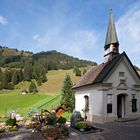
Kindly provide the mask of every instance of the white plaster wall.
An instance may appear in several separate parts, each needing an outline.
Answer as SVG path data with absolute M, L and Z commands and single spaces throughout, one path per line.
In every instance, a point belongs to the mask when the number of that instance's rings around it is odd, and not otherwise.
M 111 94 L 116 93 L 114 94 L 113 109 L 113 114 L 111 115 L 116 116 L 117 114 L 117 95 L 122 94 L 127 94 L 128 96 L 128 111 L 127 113 L 128 117 L 136 114 L 132 112 L 132 105 L 131 98 L 132 94 L 135 94 L 137 99 L 137 109 L 138 109 L 137 113 L 140 111 L 139 106 L 140 102 L 139 99 L 139 95 L 137 91 L 136 90 L 132 90 L 134 89 L 133 85 L 136 84 L 140 84 L 136 78 L 135 79 L 134 73 L 130 70 L 132 70 L 130 66 L 126 63 L 125 58 L 116 68 L 110 76 L 111 77 L 109 77 L 103 82 L 112 83 L 113 89 L 108 92 L 108 94 L 113 93 Z M 120 83 L 120 80 L 123 79 L 127 82 L 125 82 L 127 90 L 117 90 L 117 88 Z M 119 72 L 125 72 L 125 76 L 124 78 L 119 76 Z M 105 113 L 104 111 L 104 114 L 106 117 Z
M 98 88 L 96 89 L 93 87 L 89 87 L 91 88 L 84 88 L 77 91 L 76 90 L 75 96 L 76 102 L 75 106 L 75 110 L 80 111 L 82 113 L 83 113 L 82 110 L 84 108 L 85 104 L 85 100 L 84 96 L 87 95 L 89 96 L 89 113 L 88 113 L 91 117 L 91 115 L 102 116 L 102 91 L 98 90 Z
M 107 78 L 105 82 L 113 83 L 113 87 L 117 87 L 119 84 L 121 79 L 125 79 L 126 81 L 126 83 L 127 87 L 132 88 L 133 85 L 137 83 L 136 82 L 133 76 L 132 75 L 131 71 L 130 71 L 128 66 L 126 65 L 124 61 L 122 61 L 111 75 L 108 79 Z M 119 72 L 125 72 L 125 77 L 123 78 L 124 77 L 119 77 Z

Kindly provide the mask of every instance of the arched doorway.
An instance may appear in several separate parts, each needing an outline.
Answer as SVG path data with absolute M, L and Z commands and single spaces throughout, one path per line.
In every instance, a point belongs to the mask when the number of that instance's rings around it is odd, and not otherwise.
M 117 114 L 118 118 L 124 118 L 126 114 L 125 111 L 126 113 L 126 94 L 119 94 L 117 97 Z

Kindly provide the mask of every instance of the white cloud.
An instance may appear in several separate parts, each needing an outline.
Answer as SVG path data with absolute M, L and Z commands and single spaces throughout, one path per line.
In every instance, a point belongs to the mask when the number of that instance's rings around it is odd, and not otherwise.
M 38 42 L 42 42 L 40 41 L 42 40 L 40 35 L 39 34 L 35 34 L 33 37 L 33 40 Z
M 80 30 L 79 31 L 75 31 L 72 35 L 71 39 L 70 40 L 66 40 L 64 43 L 63 47 L 62 48 L 65 52 L 70 53 L 72 55 L 76 56 L 80 58 L 87 58 L 91 55 L 89 55 L 90 52 L 94 52 L 93 50 L 95 49 L 96 45 L 95 46 L 98 37 L 96 33 L 94 31 Z
M 84 59 L 91 59 L 91 55 L 94 61 L 95 55 L 98 55 L 97 51 L 98 45 L 97 46 L 98 34 L 94 31 L 82 30 L 78 30 L 78 29 L 75 31 L 65 33 L 59 28 L 55 28 L 51 30 L 46 32 L 44 35 L 35 34 L 33 37 L 34 43 L 36 43 L 36 48 L 33 48 L 39 51 L 53 50 L 57 50 L 76 57 Z
M 132 61 L 135 65 L 136 64 L 140 66 L 140 56 L 139 58 L 140 52 L 140 7 L 140 3 L 138 2 L 131 6 L 125 14 L 121 16 L 117 22 L 117 28 L 118 34 L 120 45 L 121 50 L 126 51 L 130 57 Z
M 6 18 L 0 15 L 0 24 L 2 25 L 6 25 L 7 23 L 7 22 Z

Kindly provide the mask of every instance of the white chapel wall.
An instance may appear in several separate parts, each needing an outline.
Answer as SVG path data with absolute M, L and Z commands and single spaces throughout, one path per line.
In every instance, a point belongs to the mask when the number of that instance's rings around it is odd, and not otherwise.
M 85 101 L 84 97 L 85 95 L 89 96 L 89 111 L 88 115 L 91 121 L 92 119 L 92 115 L 98 116 L 102 116 L 102 91 L 98 90 L 98 88 L 96 89 L 93 87 L 89 88 L 83 88 L 79 90 L 76 91 L 75 97 L 76 99 L 75 110 L 80 111 L 82 113 L 83 113 L 82 109 L 83 109 L 85 105 Z

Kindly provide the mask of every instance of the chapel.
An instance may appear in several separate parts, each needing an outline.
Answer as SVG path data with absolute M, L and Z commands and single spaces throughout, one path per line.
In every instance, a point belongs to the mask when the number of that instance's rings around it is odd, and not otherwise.
M 105 45 L 104 46 L 104 61 L 101 65 L 94 66 L 88 70 L 86 74 L 81 77 L 74 85 L 73 88 L 75 91 L 75 109 L 76 111 L 80 111 L 84 118 L 85 117 L 86 117 L 88 121 L 92 122 L 101 123 L 109 122 L 117 120 L 121 118 L 135 118 L 140 117 L 140 97 L 139 99 L 140 91 L 140 77 L 129 58 L 125 52 L 120 53 L 119 50 L 119 41 L 118 39 L 114 21 L 112 10 L 110 10 L 108 27 L 106 35 Z M 127 45 L 126 48 L 127 50 Z

